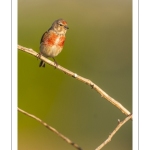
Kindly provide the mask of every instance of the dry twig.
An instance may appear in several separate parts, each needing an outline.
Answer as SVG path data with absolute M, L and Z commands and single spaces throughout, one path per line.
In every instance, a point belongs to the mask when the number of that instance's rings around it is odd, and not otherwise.
M 79 146 L 63 135 L 57 131 L 57 130 L 50 126 L 39 118 L 23 110 L 19 108 L 18 107 L 18 111 L 19 111 L 24 114 L 36 120 L 46 127 L 47 128 L 58 135 L 60 137 L 68 143 L 75 147 L 77 150 L 82 150 Z
M 99 150 L 103 148 L 106 144 L 110 142 L 112 138 L 116 133 L 128 120 L 132 119 L 132 114 L 124 107 L 117 101 L 111 97 L 106 93 L 99 87 L 94 83 L 88 79 L 85 78 L 78 75 L 77 74 L 70 71 L 64 68 L 59 65 L 58 64 L 57 68 L 66 74 L 70 76 L 75 78 L 80 81 L 87 84 L 88 85 L 98 92 L 101 96 L 102 97 L 103 97 L 108 101 L 118 108 L 119 109 L 120 109 L 122 113 L 124 113 L 127 117 L 121 122 L 119 122 L 117 126 L 114 130 L 104 142 L 98 147 L 94 150 Z M 38 121 L 42 124 L 47 128 L 55 133 L 60 137 L 66 141 L 68 143 L 74 146 L 76 149 L 81 150 L 81 148 L 76 144 L 66 137 L 60 133 L 55 129 L 50 126 L 37 117 L 24 111 L 19 108 L 18 107 L 18 111 L 22 112 L 23 113 L 32 118 L 33 118 Z M 29 48 L 28 48 L 18 45 L 18 49 L 30 54 L 42 60 L 46 63 L 52 66 L 56 67 L 55 64 L 55 63 L 39 54 L 33 50 Z
M 95 90 L 102 96 L 100 97 L 103 97 L 108 101 L 118 108 L 119 109 L 120 109 L 122 113 L 123 113 L 127 116 L 131 114 L 128 110 L 117 101 L 111 97 L 106 93 L 99 87 L 94 83 L 88 79 L 85 78 L 78 75 L 77 74 L 70 71 L 64 68 L 59 65 L 58 64 L 57 69 L 58 69 L 64 72 L 64 73 L 69 75 L 70 76 L 75 78 L 84 83 L 85 83 L 90 86 Z M 39 54 L 33 50 L 29 48 L 24 47 L 20 45 L 18 45 L 18 49 L 28 53 L 42 60 L 48 64 L 52 66 L 56 67 L 54 62 L 53 62 L 46 58 L 41 55 L 40 57 Z
M 124 121 L 119 122 L 119 123 L 115 129 L 114 130 L 109 136 L 100 146 L 95 149 L 95 150 L 99 150 L 103 148 L 106 144 L 110 142 L 112 138 L 116 133 L 128 120 L 132 119 L 132 115 L 130 115 L 123 120 Z

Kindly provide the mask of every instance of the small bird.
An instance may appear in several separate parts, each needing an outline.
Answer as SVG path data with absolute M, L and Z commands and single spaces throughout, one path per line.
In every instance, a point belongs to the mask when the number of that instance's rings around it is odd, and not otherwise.
M 44 56 L 45 57 L 49 57 L 53 58 L 54 61 L 57 67 L 58 64 L 55 59 L 54 57 L 58 55 L 62 50 L 64 45 L 65 39 L 65 35 L 67 31 L 68 28 L 69 30 L 69 28 L 66 21 L 62 19 L 57 19 L 59 20 L 54 21 L 52 25 L 43 35 L 40 42 L 40 52 L 39 54 Z M 45 64 L 42 60 L 39 65 L 39 67 L 45 67 Z

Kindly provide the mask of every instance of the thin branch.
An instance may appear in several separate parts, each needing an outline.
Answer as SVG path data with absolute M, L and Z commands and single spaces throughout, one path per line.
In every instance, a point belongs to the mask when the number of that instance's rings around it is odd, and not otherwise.
M 72 72 L 64 68 L 59 65 L 58 64 L 57 69 L 58 69 L 72 77 L 73 77 L 82 82 L 85 83 L 91 87 L 98 92 L 101 96 L 102 97 L 103 97 L 108 101 L 118 108 L 119 109 L 120 109 L 122 113 L 123 113 L 127 116 L 131 114 L 128 110 L 117 101 L 111 97 L 106 93 L 103 90 L 90 80 L 80 76 L 75 73 Z M 40 57 L 39 54 L 33 50 L 29 48 L 24 47 L 20 45 L 18 45 L 18 49 L 28 53 L 42 60 L 48 64 L 52 66 L 56 67 L 54 62 L 53 62 L 46 58 L 41 55 Z
M 82 150 L 79 146 L 63 135 L 57 131 L 57 130 L 50 126 L 39 118 L 23 110 L 19 108 L 18 107 L 18 111 L 19 111 L 24 114 L 36 120 L 46 127 L 47 128 L 58 135 L 60 137 L 68 143 L 72 145 L 72 146 L 78 150 Z
M 101 150 L 106 144 L 110 142 L 112 138 L 116 133 L 125 123 L 131 119 L 132 119 L 132 114 L 130 115 L 123 120 L 124 121 L 119 122 L 119 124 L 117 126 L 114 130 L 109 136 L 100 146 L 95 149 L 96 150 Z

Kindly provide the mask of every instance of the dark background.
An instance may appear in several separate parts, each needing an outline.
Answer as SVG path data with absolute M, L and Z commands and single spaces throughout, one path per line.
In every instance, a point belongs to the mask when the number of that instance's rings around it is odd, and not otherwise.
M 35 50 L 39 53 L 39 45 L 41 36 L 51 25 L 57 19 L 62 18 L 66 20 L 70 28 L 67 33 L 65 45 L 63 50 L 56 58 L 57 62 L 62 66 L 82 76 L 91 80 L 112 97 L 118 101 L 132 113 L 132 0 L 95 0 L 91 1 L 87 0 L 62 0 L 64 1 L 56 0 L 31 0 L 18 0 L 18 44 Z M 34 114 L 82 147 L 85 150 L 93 150 L 97 147 L 104 141 L 117 125 L 117 119 L 123 120 L 125 115 L 88 86 L 77 80 L 66 75 L 60 71 L 48 65 L 44 68 L 38 68 L 40 60 L 22 51 L 18 51 L 18 107 L 25 110 L 30 113 Z M 47 129 L 36 121 L 18 112 L 18 149 L 21 150 L 71 150 L 75 149 L 55 134 Z M 118 149 L 125 150 L 132 150 L 132 121 L 129 121 L 120 129 L 109 144 L 102 149 L 107 150 L 114 150 Z

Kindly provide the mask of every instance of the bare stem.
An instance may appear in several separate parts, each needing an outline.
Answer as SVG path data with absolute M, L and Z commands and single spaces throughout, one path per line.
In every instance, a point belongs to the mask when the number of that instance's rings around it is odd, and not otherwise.
M 94 83 L 90 80 L 78 75 L 77 74 L 70 71 L 64 68 L 59 65 L 58 64 L 57 69 L 58 69 L 72 77 L 73 77 L 82 82 L 85 83 L 91 87 L 98 92 L 101 96 L 102 97 L 104 98 L 115 106 L 119 109 L 120 109 L 122 113 L 123 113 L 127 116 L 131 114 L 128 110 L 117 101 L 111 97 L 99 87 Z M 54 62 L 53 62 L 39 54 L 33 50 L 29 48 L 24 47 L 20 45 L 18 45 L 18 49 L 30 54 L 42 60 L 48 64 L 52 66 L 56 67 Z
M 114 130 L 109 136 L 100 146 L 95 149 L 96 150 L 101 150 L 106 144 L 110 142 L 112 138 L 116 133 L 128 120 L 132 119 L 132 115 L 130 115 L 123 120 L 124 121 L 119 122 L 119 123 L 115 129 Z
M 60 137 L 68 143 L 75 147 L 77 150 L 82 150 L 79 146 L 63 135 L 57 131 L 57 130 L 50 126 L 39 118 L 23 110 L 19 108 L 18 107 L 18 111 L 19 111 L 24 114 L 36 120 L 46 127 L 47 128 L 58 135 Z

